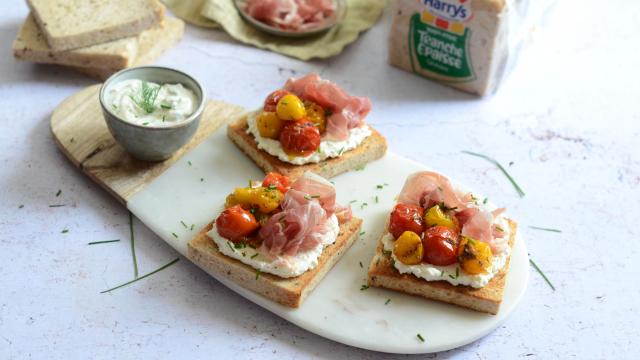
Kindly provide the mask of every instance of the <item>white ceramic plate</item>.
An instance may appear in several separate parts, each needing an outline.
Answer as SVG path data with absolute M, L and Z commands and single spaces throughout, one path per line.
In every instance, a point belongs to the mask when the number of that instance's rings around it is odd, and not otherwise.
M 242 296 L 289 321 L 318 335 L 349 345 L 372 350 L 394 353 L 424 353 L 448 350 L 471 342 L 487 334 L 500 325 L 514 309 L 524 294 L 528 280 L 528 255 L 523 240 L 518 238 L 514 248 L 503 301 L 499 314 L 494 316 L 374 287 L 361 292 L 361 286 L 366 283 L 366 272 L 388 213 L 407 176 L 416 171 L 426 169 L 423 165 L 390 153 L 382 159 L 368 165 L 365 169 L 344 174 L 334 178 L 338 193 L 338 201 L 343 204 L 353 201 L 354 215 L 364 219 L 363 235 L 329 273 L 299 309 L 286 308 L 222 278 L 217 279 Z M 201 228 L 213 219 L 228 193 L 251 179 L 262 179 L 263 173 L 226 138 L 226 131 L 220 129 L 132 198 L 129 202 L 129 209 L 158 235 L 184 256 L 188 241 Z M 181 220 L 188 224 L 195 223 L 195 230 L 184 229 Z M 424 337 L 425 342 L 418 341 L 417 333 Z M 389 184 L 380 189 L 376 185 Z

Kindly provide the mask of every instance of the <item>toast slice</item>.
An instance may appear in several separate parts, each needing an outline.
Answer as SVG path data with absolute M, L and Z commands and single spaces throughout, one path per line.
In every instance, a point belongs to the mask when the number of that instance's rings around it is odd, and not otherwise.
M 325 247 L 318 261 L 318 266 L 296 277 L 288 278 L 283 278 L 267 273 L 261 273 L 257 275 L 256 269 L 237 260 L 222 254 L 215 243 L 207 236 L 207 232 L 212 228 L 212 222 L 188 243 L 187 257 L 198 266 L 213 276 L 219 276 L 230 280 L 245 288 L 255 292 L 285 306 L 296 308 L 300 306 L 305 299 L 356 240 L 362 224 L 362 219 L 353 218 L 349 221 L 340 225 L 340 231 L 334 244 Z
M 343 173 L 363 166 L 372 161 L 380 158 L 386 153 L 387 147 L 387 143 L 385 138 L 381 134 L 371 127 L 372 135 L 366 138 L 357 148 L 343 153 L 340 157 L 327 159 L 318 163 L 311 163 L 303 165 L 296 165 L 284 162 L 268 153 L 258 148 L 255 140 L 253 136 L 247 132 L 247 117 L 245 116 L 230 124 L 227 131 L 228 137 L 250 158 L 261 168 L 266 172 L 276 172 L 287 176 L 294 179 L 299 177 L 306 171 L 311 171 L 325 178 L 331 178 Z
M 106 0 L 88 1 L 66 0 L 26 0 L 39 27 L 42 31 L 51 49 L 58 51 L 67 50 L 89 46 L 135 35 L 158 24 L 164 19 L 165 7 L 155 0 Z
M 136 55 L 129 66 L 112 68 L 104 67 L 96 67 L 70 66 L 74 70 L 96 79 L 103 81 L 116 72 L 128 67 L 146 65 L 154 63 L 163 53 L 175 45 L 183 36 L 185 24 L 182 20 L 175 18 L 167 17 L 161 27 L 148 30 L 142 33 L 136 38 L 137 46 Z
M 52 50 L 34 19 L 33 15 L 29 14 L 22 26 L 12 46 L 14 57 L 18 59 L 39 63 L 45 63 L 87 67 L 124 68 L 132 65 L 138 49 L 138 40 L 141 35 L 67 51 L 56 51 Z M 156 31 L 163 26 L 142 32 Z
M 510 255 L 505 265 L 485 287 L 476 289 L 468 286 L 455 286 L 445 281 L 427 281 L 410 274 L 401 274 L 393 267 L 390 255 L 385 254 L 383 244 L 380 240 L 368 270 L 368 285 L 385 288 L 444 302 L 491 314 L 497 314 L 502 300 L 510 261 Z M 508 220 L 510 229 L 509 247 L 513 249 L 518 225 L 513 220 Z M 386 229 L 382 236 L 386 234 Z

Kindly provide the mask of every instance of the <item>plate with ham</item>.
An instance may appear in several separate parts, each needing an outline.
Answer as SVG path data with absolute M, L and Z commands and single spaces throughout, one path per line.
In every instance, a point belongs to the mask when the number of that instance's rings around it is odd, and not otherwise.
M 345 0 L 234 0 L 234 4 L 242 18 L 253 26 L 262 31 L 273 35 L 287 37 L 303 37 L 317 35 L 327 31 L 343 19 L 346 11 Z
M 421 175 L 410 188 L 402 190 L 406 180 L 412 175 L 426 170 L 424 165 L 404 158 L 389 151 L 380 159 L 370 162 L 363 168 L 338 175 L 329 181 L 309 175 L 298 183 L 292 178 L 289 185 L 297 191 L 288 195 L 287 203 L 277 202 L 280 209 L 289 209 L 287 223 L 297 223 L 304 234 L 325 233 L 332 231 L 327 225 L 328 214 L 347 215 L 345 208 L 350 206 L 352 219 L 363 219 L 360 229 L 354 232 L 352 245 L 340 247 L 344 250 L 324 275 L 316 278 L 315 287 L 296 308 L 265 296 L 255 290 L 256 283 L 276 275 L 263 268 L 259 274 L 254 267 L 230 267 L 237 277 L 223 276 L 200 261 L 195 262 L 212 275 L 216 280 L 257 305 L 317 335 L 345 344 L 365 349 L 391 353 L 427 353 L 447 350 L 467 344 L 484 336 L 503 323 L 516 307 L 524 294 L 528 280 L 528 259 L 524 239 L 516 238 L 510 253 L 510 265 L 499 311 L 494 315 L 369 285 L 368 265 L 375 256 L 380 238 L 385 231 L 388 217 L 398 200 L 397 194 L 406 194 L 409 203 L 422 201 L 425 208 L 432 204 L 423 202 L 423 189 L 431 185 Z M 188 244 L 195 238 L 213 230 L 212 220 L 218 219 L 224 210 L 243 203 L 228 197 L 238 188 L 278 189 L 283 182 L 266 179 L 263 171 L 228 139 L 224 131 L 217 131 L 130 198 L 126 206 L 165 241 L 183 255 L 193 259 L 194 255 Z M 255 258 L 297 253 L 319 245 L 318 238 L 312 241 L 305 236 L 293 241 L 278 224 L 279 218 L 269 217 L 261 223 L 263 234 L 271 242 Z M 245 252 L 245 258 L 256 255 L 249 243 L 241 245 L 221 243 L 231 251 Z M 482 218 L 473 211 L 461 215 L 461 220 L 482 223 Z M 307 214 L 305 221 L 295 222 L 300 212 Z M 310 230 L 306 227 L 320 225 L 322 231 Z M 485 196 L 472 192 L 481 203 Z M 233 231 L 223 232 L 228 237 L 234 237 Z M 210 247 L 217 248 L 211 239 L 207 238 Z M 248 184 L 251 178 L 260 182 Z M 181 222 L 194 225 L 185 228 Z M 284 195 L 290 191 L 279 191 Z

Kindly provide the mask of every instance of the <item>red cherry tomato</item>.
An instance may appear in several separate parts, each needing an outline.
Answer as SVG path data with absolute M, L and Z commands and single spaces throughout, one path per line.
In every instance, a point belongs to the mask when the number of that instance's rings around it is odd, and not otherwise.
M 282 193 L 284 194 L 290 187 L 290 183 L 287 177 L 277 173 L 273 172 L 269 172 L 265 177 L 263 181 L 262 186 L 267 188 L 274 187 Z
M 254 231 L 258 229 L 259 225 L 254 216 L 248 211 L 244 209 L 238 204 L 223 211 L 216 220 L 216 225 L 219 235 L 233 242 L 238 242 L 243 240 L 247 237 L 251 235 Z
M 283 89 L 279 89 L 269 94 L 265 100 L 264 105 L 264 111 L 267 112 L 276 112 L 276 110 L 277 104 L 282 97 L 290 93 L 289 91 Z
M 426 230 L 423 239 L 423 246 L 424 250 L 423 261 L 435 265 L 450 265 L 457 262 L 458 241 L 456 232 L 447 227 L 441 226 L 434 226 Z
M 321 137 L 318 128 L 310 121 L 303 119 L 298 121 L 287 121 L 281 131 L 279 139 L 282 146 L 288 154 L 299 156 L 307 156 L 313 154 L 320 147 Z
M 423 219 L 424 209 L 418 206 L 414 205 L 397 204 L 391 213 L 389 227 L 389 231 L 394 237 L 396 239 L 406 231 L 410 231 L 415 233 L 421 235 L 424 229 L 424 223 Z

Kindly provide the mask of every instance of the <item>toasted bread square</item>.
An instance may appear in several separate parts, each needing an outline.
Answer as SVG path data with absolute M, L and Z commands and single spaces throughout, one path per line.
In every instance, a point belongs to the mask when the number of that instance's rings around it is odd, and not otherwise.
M 212 222 L 189 242 L 187 256 L 194 263 L 213 276 L 220 276 L 228 279 L 247 289 L 251 290 L 285 306 L 296 308 L 300 306 L 305 299 L 343 255 L 353 244 L 357 238 L 363 221 L 357 218 L 352 218 L 351 220 L 340 225 L 340 231 L 334 244 L 325 247 L 318 261 L 318 266 L 296 277 L 284 278 L 266 273 L 260 273 L 258 277 L 256 269 L 237 260 L 222 254 L 213 240 L 208 237 L 206 233 L 212 229 Z
M 502 300 L 511 256 L 507 259 L 505 265 L 485 287 L 476 289 L 468 286 L 455 286 L 445 281 L 427 281 L 410 274 L 400 274 L 393 265 L 391 257 L 383 252 L 384 247 L 380 240 L 368 270 L 368 284 L 372 286 L 386 288 L 452 304 L 478 311 L 497 315 Z M 509 219 L 510 233 L 509 246 L 513 249 L 518 224 Z M 386 234 L 386 229 L 382 236 Z
M 277 172 L 292 178 L 298 178 L 306 171 L 311 171 L 325 178 L 331 178 L 345 172 L 359 168 L 374 160 L 381 158 L 386 153 L 387 147 L 387 143 L 385 138 L 381 134 L 371 127 L 372 135 L 367 138 L 356 148 L 346 152 L 336 158 L 330 158 L 318 163 L 311 163 L 303 165 L 296 165 L 284 162 L 268 153 L 258 148 L 255 140 L 253 136 L 247 132 L 247 117 L 243 117 L 228 126 L 228 137 L 261 168 L 266 172 Z
M 159 56 L 177 43 L 181 39 L 184 32 L 184 22 L 176 18 L 166 18 L 160 27 L 147 30 L 136 37 L 137 47 L 136 55 L 129 66 L 139 66 L 153 63 Z M 105 80 L 116 72 L 126 67 L 111 68 L 107 67 L 95 67 L 71 66 L 72 69 L 91 77 L 101 80 Z
M 103 0 L 89 1 L 67 0 L 26 0 L 39 27 L 45 36 L 51 49 L 58 51 L 74 49 L 111 41 L 135 35 L 158 24 L 164 19 L 165 7 L 155 0 Z

